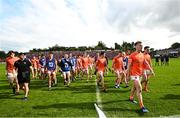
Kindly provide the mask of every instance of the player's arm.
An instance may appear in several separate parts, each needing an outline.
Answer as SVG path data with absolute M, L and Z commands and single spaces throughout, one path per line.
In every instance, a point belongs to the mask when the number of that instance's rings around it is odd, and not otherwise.
M 17 74 L 18 68 L 18 63 L 17 60 L 14 64 L 15 70 Z
M 56 66 L 55 70 L 56 74 L 58 71 L 58 64 L 56 58 L 55 60 L 55 68 Z
M 152 69 L 152 59 L 150 59 L 150 65 Z
M 145 61 L 145 65 L 146 63 L 148 67 L 153 75 L 155 76 L 155 74 L 152 68 L 152 66 L 150 66 L 150 65 L 147 61 L 146 59 Z
M 125 70 L 125 66 L 123 60 L 122 60 L 121 64 L 122 62 L 122 66 L 123 72 Z
M 129 61 L 128 63 L 127 70 L 127 81 L 131 80 L 130 79 L 130 71 L 132 63 L 132 62 Z M 130 59 L 129 58 L 129 60 L 130 60 Z
M 34 76 L 34 72 L 31 61 L 29 60 L 28 59 L 30 70 L 30 71 L 32 74 L 32 78 L 36 77 Z
M 115 63 L 115 59 L 113 59 L 112 62 L 112 72 L 114 72 Z

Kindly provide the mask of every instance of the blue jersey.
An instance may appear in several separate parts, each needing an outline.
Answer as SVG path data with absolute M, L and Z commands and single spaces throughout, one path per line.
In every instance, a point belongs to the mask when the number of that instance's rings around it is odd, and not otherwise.
M 64 71 L 70 71 L 72 66 L 71 62 L 70 61 L 70 60 L 63 58 L 60 63 L 61 70 Z
M 46 58 L 41 58 L 39 61 L 40 65 L 43 67 L 47 66 L 46 65 Z
M 128 57 L 127 57 L 123 58 L 123 60 L 124 68 L 127 69 L 128 65 Z
M 71 57 L 70 59 L 69 57 L 70 63 L 71 61 L 72 66 L 76 66 L 76 58 L 75 57 Z
M 56 63 L 54 57 L 52 60 L 48 59 L 47 58 L 46 64 L 47 70 L 52 71 L 54 71 L 56 68 Z

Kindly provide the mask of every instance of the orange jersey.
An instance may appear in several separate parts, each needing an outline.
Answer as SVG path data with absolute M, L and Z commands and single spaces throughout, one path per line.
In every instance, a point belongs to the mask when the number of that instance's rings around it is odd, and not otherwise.
M 151 66 L 151 56 L 148 54 L 144 54 L 145 59 L 150 66 Z M 146 64 L 144 64 L 144 68 L 145 70 L 149 70 L 150 69 L 148 65 Z
M 6 60 L 6 66 L 7 72 L 11 73 L 15 71 L 14 63 L 18 60 L 20 59 L 17 57 L 12 57 L 14 58 L 10 57 L 7 57 Z
M 32 66 L 37 69 L 38 67 L 39 62 L 38 59 L 31 59 Z
M 89 62 L 88 60 L 90 66 L 91 65 L 94 63 L 94 59 L 90 57 L 89 58 Z
M 82 59 L 81 58 L 77 58 L 77 67 L 82 67 Z
M 86 57 L 84 58 L 83 56 L 82 61 L 82 67 L 84 68 L 88 68 L 89 61 L 88 57 Z
M 39 70 L 41 67 L 42 67 L 39 61 L 41 59 L 37 59 L 37 66 Z
M 113 68 L 116 70 L 122 70 L 123 68 L 123 58 L 121 57 L 117 57 L 113 58 Z
M 129 56 L 129 63 L 131 63 L 130 71 L 130 75 L 133 76 L 141 76 L 143 73 L 143 67 L 145 62 L 145 58 L 143 53 L 139 52 L 141 53 L 135 52 L 133 53 Z
M 99 58 L 96 62 L 96 67 L 98 71 L 103 71 L 103 73 L 106 67 L 106 59 L 104 58 Z

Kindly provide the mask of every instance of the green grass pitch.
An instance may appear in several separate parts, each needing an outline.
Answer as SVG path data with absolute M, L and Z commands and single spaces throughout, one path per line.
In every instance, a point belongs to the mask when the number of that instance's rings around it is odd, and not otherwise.
M 21 101 L 24 95 L 24 91 L 20 91 L 20 95 L 16 96 L 12 94 L 12 90 L 9 88 L 7 80 L 5 76 L 5 65 L 0 63 L 0 117 L 98 117 L 97 113 L 93 104 L 97 102 L 95 78 L 94 78 L 87 83 L 85 80 L 78 80 L 72 83 L 70 87 L 64 87 L 62 79 L 59 75 L 58 78 L 58 87 L 53 87 L 52 91 L 48 91 L 47 82 L 45 83 L 44 81 L 36 79 L 37 80 L 31 80 L 29 99 L 28 101 Z M 180 117 L 180 59 L 170 59 L 170 66 L 154 66 L 154 69 L 156 76 L 150 78 L 149 88 L 150 92 L 143 92 L 143 96 L 144 104 L 150 112 L 143 115 L 139 110 L 139 106 L 131 103 L 128 100 L 130 92 L 130 88 L 123 88 L 126 85 L 122 84 L 122 88 L 117 89 L 114 88 L 114 84 L 115 76 L 110 72 L 105 78 L 105 82 L 108 89 L 107 93 L 100 92 L 101 101 L 99 104 L 107 117 L 144 117 L 170 116 L 175 115 Z M 111 63 L 110 61 L 109 67 L 111 67 Z M 131 81 L 130 85 L 133 83 Z

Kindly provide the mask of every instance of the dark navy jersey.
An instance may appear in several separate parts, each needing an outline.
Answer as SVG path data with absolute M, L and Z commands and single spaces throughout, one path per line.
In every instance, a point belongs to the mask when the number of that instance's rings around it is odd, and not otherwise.
M 52 60 L 48 59 L 47 58 L 46 65 L 47 70 L 52 71 L 54 71 L 56 68 L 56 62 L 54 58 Z
M 40 65 L 43 67 L 47 66 L 46 65 L 46 58 L 41 58 L 39 61 Z
M 70 59 L 69 57 L 70 63 L 71 61 L 72 66 L 76 66 L 76 61 L 77 61 L 75 57 L 71 57 Z
M 124 68 L 127 69 L 128 65 L 128 57 L 127 57 L 123 58 L 123 60 Z
M 72 67 L 72 65 L 69 59 L 67 59 L 63 58 L 60 63 L 59 65 L 62 71 L 70 71 Z

